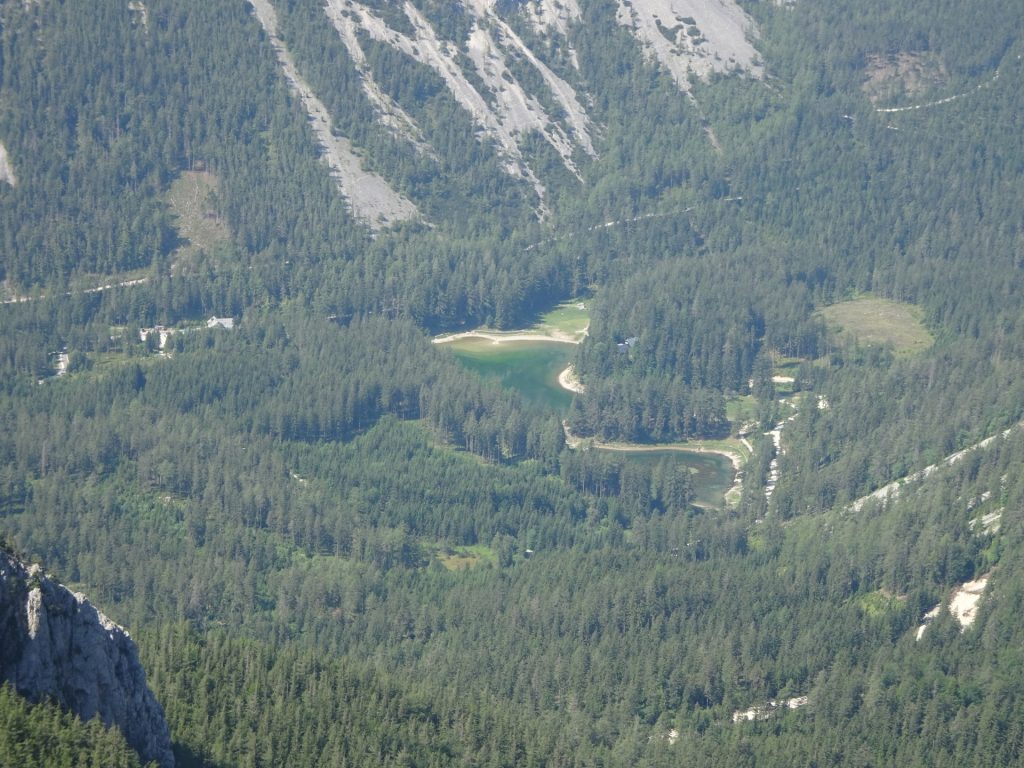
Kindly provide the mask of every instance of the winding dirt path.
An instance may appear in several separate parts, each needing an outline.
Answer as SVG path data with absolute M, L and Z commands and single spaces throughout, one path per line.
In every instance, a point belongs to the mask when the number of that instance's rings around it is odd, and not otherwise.
M 548 238 L 528 245 L 523 250 L 527 252 L 543 245 L 575 237 L 602 229 L 611 228 L 652 219 L 665 218 L 687 214 L 695 210 L 695 205 L 686 208 L 665 212 L 648 213 L 622 219 L 608 221 L 562 235 Z M 744 201 L 744 196 L 730 196 L 721 198 L 720 202 L 740 202 Z
M 999 79 L 1001 71 L 997 68 L 994 73 L 993 77 L 977 85 L 973 89 L 940 99 L 924 103 L 900 107 L 880 108 L 874 108 L 876 113 L 888 114 L 908 112 L 918 110 L 926 109 L 950 103 L 961 99 L 973 94 L 977 91 L 989 87 Z M 1016 58 L 1020 59 L 1021 55 Z
M 67 291 L 58 295 L 61 297 L 70 297 L 77 293 L 86 294 L 98 293 L 116 288 L 131 287 L 146 284 L 149 278 L 143 277 L 93 287 L 77 291 Z M 51 296 L 45 294 L 41 294 L 37 296 L 29 296 L 25 295 L 12 297 L 4 300 L 0 303 L 5 305 L 31 302 L 51 298 Z
M 953 466 L 975 450 L 986 447 L 999 438 L 1004 438 L 1024 426 L 1024 422 L 1020 422 L 996 435 L 990 436 L 974 444 L 947 456 L 941 461 L 899 478 L 856 500 L 847 505 L 844 511 L 849 512 L 859 512 L 869 502 L 873 500 L 883 501 L 896 499 L 902 490 L 903 486 L 925 479 L 938 469 L 944 466 Z

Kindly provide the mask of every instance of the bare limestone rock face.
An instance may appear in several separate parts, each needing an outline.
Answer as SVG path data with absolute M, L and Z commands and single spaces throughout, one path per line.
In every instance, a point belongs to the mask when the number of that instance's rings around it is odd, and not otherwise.
M 0 552 L 0 681 L 10 681 L 21 694 L 32 700 L 51 698 L 86 721 L 98 715 L 106 726 L 116 725 L 144 761 L 157 761 L 162 767 L 175 765 L 168 728 L 162 708 L 146 685 L 145 673 L 138 659 L 136 647 L 126 631 L 93 607 L 83 595 L 70 592 L 66 587 L 49 579 L 38 565 L 28 567 L 5 552 Z

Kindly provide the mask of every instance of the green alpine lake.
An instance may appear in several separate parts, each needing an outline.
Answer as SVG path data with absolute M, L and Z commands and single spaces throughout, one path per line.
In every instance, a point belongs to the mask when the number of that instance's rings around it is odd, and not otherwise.
M 562 412 L 567 410 L 572 400 L 572 394 L 561 387 L 558 381 L 559 373 L 568 366 L 574 351 L 574 345 L 560 342 L 539 340 L 494 342 L 484 338 L 463 338 L 447 344 L 462 364 L 483 377 L 497 379 L 505 386 L 514 389 L 531 402 Z
M 693 504 L 703 507 L 722 507 L 724 495 L 734 481 L 734 472 L 731 461 L 725 455 L 677 449 L 626 450 L 606 448 L 597 449 L 617 454 L 630 461 L 650 465 L 656 465 L 666 459 L 677 462 L 687 468 L 691 475 L 691 484 L 694 494 Z
M 468 337 L 446 343 L 458 360 L 468 369 L 484 377 L 498 380 L 505 386 L 515 390 L 530 402 L 565 413 L 571 403 L 573 395 L 560 386 L 557 376 L 570 364 L 575 346 L 563 342 L 540 340 L 510 340 L 497 343 L 488 338 Z M 697 506 L 722 507 L 725 492 L 733 485 L 734 473 L 731 461 L 724 455 L 675 449 L 652 449 L 639 450 L 601 449 L 615 452 L 627 460 L 649 464 L 656 464 L 666 458 L 677 461 L 689 469 Z

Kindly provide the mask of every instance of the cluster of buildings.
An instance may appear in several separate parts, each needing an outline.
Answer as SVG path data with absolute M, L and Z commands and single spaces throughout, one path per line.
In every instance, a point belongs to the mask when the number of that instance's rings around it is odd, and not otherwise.
M 168 328 L 160 325 L 149 328 L 140 328 L 139 332 L 140 340 L 146 343 L 151 335 L 156 335 L 158 340 L 157 345 L 158 350 L 163 351 L 169 337 L 177 333 L 182 333 L 197 330 L 199 327 L 181 328 Z M 206 322 L 206 329 L 221 328 L 229 330 L 234 329 L 234 319 L 230 317 L 223 317 L 211 316 Z

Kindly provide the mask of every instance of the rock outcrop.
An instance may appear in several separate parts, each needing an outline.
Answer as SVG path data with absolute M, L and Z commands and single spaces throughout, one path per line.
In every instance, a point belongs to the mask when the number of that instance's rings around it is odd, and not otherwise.
M 0 142 L 0 182 L 5 182 L 11 186 L 17 186 L 17 180 L 6 148 L 4 144 Z
M 0 552 L 0 681 L 10 681 L 21 694 L 32 700 L 52 699 L 86 721 L 98 715 L 105 724 L 118 726 L 128 742 L 145 761 L 157 761 L 162 767 L 175 765 L 168 728 L 162 708 L 146 685 L 145 673 L 138 659 L 136 647 L 126 631 L 94 608 L 82 594 L 75 594 L 46 576 L 39 565 L 28 567 L 5 552 Z

